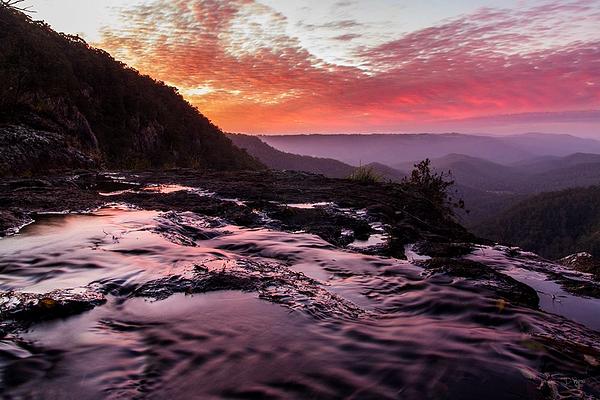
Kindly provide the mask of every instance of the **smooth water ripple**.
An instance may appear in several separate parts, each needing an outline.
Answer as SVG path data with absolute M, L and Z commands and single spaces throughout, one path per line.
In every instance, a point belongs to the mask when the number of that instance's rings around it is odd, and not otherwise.
M 409 261 L 366 255 L 334 247 L 315 235 L 236 227 L 221 220 L 188 213 L 164 213 L 120 207 L 107 207 L 87 215 L 49 215 L 24 228 L 20 234 L 0 240 L 0 290 L 42 293 L 57 289 L 92 287 L 107 293 L 107 304 L 68 318 L 38 323 L 17 336 L 0 341 L 1 389 L 7 398 L 157 399 L 216 398 L 409 398 L 513 399 L 540 397 L 539 388 L 549 374 L 562 374 L 577 363 L 554 352 L 566 335 L 592 347 L 595 336 L 579 327 L 539 311 L 502 304 L 489 292 L 480 292 L 445 275 L 429 276 Z M 199 266 L 211 276 L 209 293 L 168 292 L 168 296 L 151 295 L 159 286 L 197 279 Z M 216 276 L 230 279 L 215 283 Z

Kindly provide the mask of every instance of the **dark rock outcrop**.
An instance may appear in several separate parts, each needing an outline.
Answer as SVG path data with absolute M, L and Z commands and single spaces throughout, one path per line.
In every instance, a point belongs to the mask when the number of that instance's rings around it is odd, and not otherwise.
M 328 291 L 317 281 L 299 272 L 292 271 L 288 268 L 282 265 L 270 263 L 245 261 L 219 260 L 219 262 L 196 265 L 193 276 L 171 276 L 147 283 L 135 289 L 130 295 L 134 296 L 161 299 L 168 297 L 174 293 L 204 293 L 222 290 L 238 290 L 248 292 L 257 292 L 260 298 L 285 306 L 291 309 L 302 309 L 310 315 L 316 318 L 324 318 L 334 316 L 346 318 L 357 318 L 368 313 L 344 298 Z
M 69 139 L 62 134 L 44 131 L 17 125 L 0 126 L 0 176 L 12 174 L 17 175 L 27 175 L 42 171 L 87 168 L 99 168 L 99 155 L 88 152 L 84 152 L 68 144 Z
M 50 177 L 45 180 L 20 179 L 0 181 L 0 206 L 6 218 L 3 234 L 20 225 L 20 221 L 35 217 L 35 213 L 53 211 L 81 211 L 97 207 L 109 201 L 131 204 L 142 208 L 165 211 L 189 211 L 212 217 L 219 217 L 241 226 L 254 227 L 266 225 L 261 215 L 272 219 L 275 228 L 293 231 L 301 230 L 315 234 L 335 245 L 347 245 L 349 239 L 342 233 L 351 231 L 354 239 L 365 240 L 374 231 L 368 223 L 377 222 L 383 224 L 388 237 L 384 248 L 379 249 L 382 254 L 403 258 L 405 245 L 423 241 L 446 243 L 435 251 L 436 255 L 454 256 L 458 250 L 460 255 L 469 250 L 462 243 L 478 242 L 477 238 L 470 234 L 451 217 L 446 210 L 429 202 L 418 192 L 394 183 L 379 183 L 359 185 L 349 180 L 331 179 L 309 173 L 268 171 L 202 172 L 187 169 L 156 172 L 120 173 L 122 180 L 109 180 L 105 174 L 81 173 L 74 176 Z M 159 193 L 143 190 L 147 185 L 173 183 L 214 193 L 214 195 L 203 195 L 187 190 Z M 289 207 L 295 203 L 332 203 L 336 206 L 307 208 Z M 344 214 L 343 209 L 360 210 L 364 215 Z M 116 191 L 109 197 L 98 193 Z
M 93 308 L 104 303 L 106 299 L 101 293 L 88 289 L 76 290 L 72 289 L 66 290 L 55 290 L 51 292 L 43 294 L 18 292 L 14 291 L 6 292 L 0 292 L 0 336 L 5 332 L 13 330 L 16 327 L 36 321 L 63 317 L 79 313 Z
M 581 252 L 579 253 L 573 254 L 557 260 L 557 263 L 578 271 L 582 272 L 591 273 L 595 275 L 600 275 L 600 262 L 597 260 L 590 254 L 586 252 Z

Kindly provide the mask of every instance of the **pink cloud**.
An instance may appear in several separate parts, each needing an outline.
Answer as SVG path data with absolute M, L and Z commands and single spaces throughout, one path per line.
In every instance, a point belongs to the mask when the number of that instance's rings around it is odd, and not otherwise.
M 250 0 L 227 1 L 161 1 L 126 12 L 128 30 L 105 32 L 101 46 L 143 72 L 182 88 L 182 93 L 203 112 L 226 130 L 261 133 L 318 131 L 322 132 L 402 130 L 408 127 L 429 126 L 437 121 L 468 119 L 505 114 L 541 113 L 542 118 L 551 118 L 551 114 L 600 108 L 600 34 L 586 33 L 573 40 L 572 20 L 600 23 L 597 1 L 553 2 L 523 11 L 488 9 L 409 34 L 375 47 L 359 49 L 356 55 L 363 67 L 345 67 L 324 62 L 308 52 L 297 39 L 286 36 L 286 17 Z M 204 88 L 203 94 L 186 93 L 186 88 Z M 344 40 L 352 40 L 351 34 L 344 34 Z M 334 21 L 348 25 L 354 21 Z

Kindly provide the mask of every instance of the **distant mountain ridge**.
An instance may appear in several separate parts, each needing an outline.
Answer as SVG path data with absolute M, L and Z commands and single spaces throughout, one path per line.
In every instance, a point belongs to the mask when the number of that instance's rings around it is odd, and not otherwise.
M 502 137 L 451 133 L 447 134 L 382 134 L 318 135 L 298 135 L 260 136 L 263 141 L 280 150 L 297 154 L 333 158 L 352 165 L 365 164 L 372 162 L 378 162 L 392 166 L 426 158 L 439 158 L 453 153 L 466 155 L 504 164 L 510 164 L 544 155 L 564 156 L 577 152 L 600 153 L 600 142 L 592 139 L 584 139 L 569 135 L 527 134 Z
M 0 3 L 0 175 L 17 175 L 46 172 L 50 169 L 66 169 L 82 167 L 138 168 L 189 167 L 204 169 L 242 169 L 262 168 L 261 164 L 233 145 L 222 132 L 179 94 L 177 90 L 140 73 L 113 58 L 107 52 L 91 47 L 80 38 L 55 32 L 46 23 L 34 21 L 22 13 Z
M 458 218 L 468 227 L 473 227 L 507 209 L 530 196 L 543 192 L 560 190 L 572 187 L 582 187 L 600 184 L 600 155 L 581 151 L 566 155 L 533 155 L 530 151 L 518 153 L 519 158 L 527 154 L 527 158 L 509 162 L 497 162 L 468 154 L 450 153 L 430 160 L 436 171 L 451 171 L 454 181 L 453 196 L 464 200 L 469 213 L 458 211 Z M 420 148 L 422 159 L 413 150 L 416 144 L 431 142 L 443 143 L 457 139 L 459 144 L 471 141 L 467 149 L 476 144 L 492 145 L 496 148 L 512 151 L 515 141 L 535 151 L 552 151 L 558 154 L 584 147 L 586 151 L 600 146 L 599 142 L 565 135 L 529 134 L 498 138 L 483 138 L 467 135 L 451 134 L 442 136 L 442 142 L 432 135 L 408 135 L 400 138 L 383 135 L 352 135 L 342 138 L 342 143 L 355 142 L 351 147 L 362 152 L 359 164 L 371 167 L 386 180 L 399 181 L 407 174 L 403 171 L 411 171 L 415 163 L 438 152 L 443 153 L 447 148 L 428 149 Z M 331 136 L 299 135 L 288 141 L 289 137 L 249 137 L 253 141 L 268 149 L 272 158 L 281 161 L 282 157 L 288 160 L 287 164 L 278 164 L 247 148 L 249 153 L 273 168 L 295 169 L 321 173 L 335 177 L 347 177 L 343 174 L 332 175 L 330 165 L 325 169 L 315 170 L 314 162 L 325 159 L 280 152 L 267 144 L 272 141 L 290 143 L 295 150 L 305 150 L 319 142 L 318 154 L 332 154 L 341 158 L 345 149 L 332 146 L 341 139 Z M 388 140 L 391 145 L 400 143 L 409 144 L 400 152 L 411 159 L 390 166 L 380 162 L 368 162 L 367 154 L 375 155 Z M 289 163 L 290 157 L 305 157 L 303 164 Z M 545 140 L 549 135 L 553 145 L 539 145 L 536 141 Z M 375 145 L 370 148 L 367 139 L 375 139 Z M 327 159 L 327 163 L 335 163 L 334 159 Z M 344 163 L 346 172 L 351 166 Z M 396 154 L 393 145 L 390 150 Z M 527 145 L 528 140 L 535 142 Z
M 583 164 L 589 164 L 600 163 L 600 154 L 594 154 L 579 152 L 564 157 L 554 156 L 543 156 L 532 159 L 519 162 L 510 166 L 521 168 L 524 171 L 531 173 L 542 173 L 561 168 L 568 168 Z
M 521 171 L 515 168 L 479 158 L 466 155 L 453 153 L 440 158 L 431 159 L 432 166 L 439 171 L 450 171 L 458 184 L 474 187 L 482 190 L 499 191 L 513 191 L 524 182 Z M 393 166 L 398 169 L 408 169 L 415 162 L 406 162 L 399 164 Z
M 444 157 L 431 160 L 432 166 L 439 171 L 451 170 L 453 177 L 460 184 L 488 191 L 502 191 L 518 193 L 533 193 L 545 191 L 553 191 L 573 187 L 587 186 L 600 184 L 600 154 L 575 153 L 564 157 L 557 156 L 538 158 L 509 165 L 505 165 L 474 157 L 458 154 L 450 154 Z M 404 163 L 394 166 L 399 169 L 407 169 L 411 163 Z
M 433 168 L 439 171 L 451 171 L 456 184 L 457 195 L 465 200 L 469 214 L 463 215 L 463 222 L 470 227 L 490 217 L 507 209 L 528 196 L 543 192 L 555 191 L 575 187 L 584 187 L 596 185 L 600 185 L 600 154 L 577 153 L 565 157 L 551 156 L 540 157 L 510 165 L 504 165 L 474 157 L 457 154 L 451 154 L 441 158 L 431 160 Z M 403 163 L 396 167 L 405 168 L 412 163 Z
M 270 168 L 281 170 L 289 170 L 302 171 L 316 173 L 335 178 L 344 178 L 349 176 L 356 168 L 337 160 L 332 159 L 298 155 L 284 152 L 276 149 L 262 141 L 259 137 L 242 134 L 226 134 L 232 142 L 238 147 L 244 150 Z
M 562 157 L 576 153 L 600 153 L 600 141 L 594 139 L 577 137 L 572 135 L 564 134 L 532 133 L 526 133 L 522 134 L 496 137 L 504 142 L 515 146 L 519 146 L 534 154 L 541 155 L 554 155 Z
M 227 134 L 234 144 L 248 152 L 249 154 L 270 168 L 281 170 L 290 170 L 310 172 L 320 174 L 333 178 L 348 178 L 357 168 L 334 159 L 299 155 L 288 153 L 278 150 L 264 142 L 259 137 L 242 134 Z M 364 166 L 372 169 L 383 180 L 388 181 L 399 181 L 407 175 L 404 172 L 380 163 L 371 163 Z

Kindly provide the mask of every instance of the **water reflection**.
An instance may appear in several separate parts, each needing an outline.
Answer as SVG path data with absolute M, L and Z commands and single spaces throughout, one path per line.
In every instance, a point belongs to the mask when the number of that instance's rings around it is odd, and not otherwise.
M 407 261 L 365 255 L 333 247 L 316 236 L 281 232 L 268 229 L 243 229 L 220 220 L 187 213 L 162 213 L 111 206 L 88 215 L 47 216 L 24 229 L 20 235 L 0 240 L 0 289 L 38 292 L 91 285 L 109 293 L 107 304 L 70 318 L 36 324 L 18 340 L 0 342 L 3 393 L 8 397 L 45 398 L 368 398 L 537 398 L 548 374 L 579 373 L 581 359 L 559 353 L 564 339 L 593 347 L 596 337 L 582 328 L 535 310 L 500 304 L 493 294 L 479 292 L 466 283 L 456 286 L 450 276 L 425 276 L 420 268 Z M 261 300 L 253 285 L 237 291 L 224 290 L 203 294 L 176 293 L 160 301 L 136 296 L 136 288 L 174 276 L 193 277 L 194 267 L 203 264 L 207 270 L 235 272 L 237 267 L 253 262 L 275 264 L 277 269 L 261 271 L 255 279 L 268 279 L 277 271 L 281 287 L 291 287 L 285 279 L 307 281 L 306 293 L 283 291 L 280 305 Z M 358 315 L 336 312 L 349 304 L 365 312 Z M 330 297 L 314 297 L 315 288 L 330 293 Z M 323 307 L 318 317 L 308 310 Z M 560 390 L 576 390 L 566 384 Z M 292 272 L 282 275 L 282 267 Z

